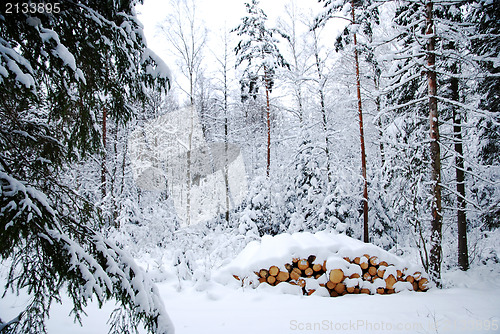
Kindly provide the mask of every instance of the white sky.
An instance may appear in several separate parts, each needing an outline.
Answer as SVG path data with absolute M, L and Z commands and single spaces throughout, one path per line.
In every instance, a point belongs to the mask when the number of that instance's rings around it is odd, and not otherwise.
M 211 50 L 216 53 L 220 42 L 221 30 L 222 32 L 226 26 L 226 30 L 230 30 L 238 25 L 246 14 L 245 2 L 250 2 L 250 0 L 195 0 L 198 12 L 208 30 L 208 38 L 205 55 L 207 58 L 204 65 L 209 67 L 215 62 L 211 57 Z M 139 19 L 143 24 L 148 46 L 164 60 L 171 69 L 174 76 L 174 86 L 176 79 L 181 80 L 179 70 L 176 68 L 175 59 L 165 39 L 161 34 L 157 32 L 157 28 L 170 13 L 170 0 L 144 0 L 144 4 L 136 7 Z M 308 16 L 312 16 L 312 13 L 316 14 L 322 11 L 322 5 L 316 0 L 260 0 L 259 5 L 268 16 L 269 27 L 274 27 L 278 18 L 281 17 L 286 18 L 285 5 L 295 1 L 296 7 L 300 8 L 299 13 Z M 327 27 L 333 28 L 333 33 L 324 34 L 330 39 L 322 41 L 333 46 L 337 33 L 335 27 L 337 24 L 328 23 Z M 236 39 L 237 37 L 234 33 L 232 38 Z
M 226 26 L 228 30 L 238 25 L 241 19 L 246 13 L 244 4 L 248 0 L 196 0 L 197 10 L 204 23 L 211 34 L 218 31 Z M 161 23 L 170 12 L 169 0 L 144 0 L 144 5 L 137 5 L 137 10 L 140 21 L 143 23 L 145 33 L 149 47 L 163 58 L 169 64 L 169 58 L 172 55 L 168 53 L 167 47 L 163 42 L 161 36 L 158 36 L 156 27 Z M 288 0 L 265 0 L 259 3 L 271 20 L 273 14 L 278 12 Z M 305 0 L 313 2 L 316 0 Z
M 215 32 L 221 29 L 225 26 L 229 29 L 236 27 L 241 22 L 241 18 L 246 14 L 244 3 L 251 0 L 196 0 L 197 9 L 206 25 L 210 31 Z M 149 47 L 160 53 L 159 49 L 156 50 L 160 41 L 155 36 L 155 28 L 170 12 L 169 0 L 144 0 L 144 4 L 136 6 L 140 21 L 144 24 L 144 29 L 148 42 Z M 277 18 L 283 14 L 285 5 L 294 0 L 261 0 L 259 5 L 268 16 L 270 24 L 272 27 Z M 316 12 L 323 7 L 316 0 L 295 0 L 298 6 L 304 8 L 311 8 Z

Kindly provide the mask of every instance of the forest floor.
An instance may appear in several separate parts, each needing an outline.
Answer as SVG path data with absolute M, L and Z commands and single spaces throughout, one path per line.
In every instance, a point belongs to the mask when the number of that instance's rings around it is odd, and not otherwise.
M 262 289 L 238 288 L 207 282 L 194 284 L 173 279 L 158 283 L 166 308 L 176 328 L 176 334 L 223 333 L 253 334 L 258 333 L 470 333 L 500 333 L 500 284 L 498 273 L 485 266 L 472 268 L 469 272 L 452 271 L 444 273 L 444 283 L 448 288 L 440 289 L 434 288 L 426 292 L 403 292 L 391 295 L 349 295 L 333 298 L 314 296 L 302 296 L 281 294 L 271 288 Z M 63 297 L 63 304 L 53 304 L 47 328 L 50 334 L 108 333 L 107 318 L 115 306 L 109 302 L 100 310 L 95 302 L 86 307 L 87 317 L 83 317 L 83 327 L 74 323 L 70 314 L 70 302 Z M 12 317 L 27 300 L 11 295 L 5 297 L 0 305 L 1 319 Z

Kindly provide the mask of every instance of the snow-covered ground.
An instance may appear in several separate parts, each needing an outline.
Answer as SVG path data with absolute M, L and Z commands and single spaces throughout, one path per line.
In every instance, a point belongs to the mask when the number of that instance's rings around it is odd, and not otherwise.
M 186 283 L 180 291 L 178 282 L 172 281 L 158 284 L 168 311 L 178 334 L 223 333 L 253 334 L 258 333 L 415 333 L 500 333 L 500 281 L 484 268 L 477 268 L 468 273 L 450 272 L 445 275 L 445 281 L 449 284 L 454 283 L 455 287 L 446 289 L 432 289 L 426 293 L 406 292 L 390 295 L 347 295 L 335 298 L 289 295 L 277 293 L 275 289 L 234 288 L 213 283 L 193 285 Z M 88 316 L 83 319 L 83 327 L 75 324 L 69 314 L 69 304 L 54 305 L 48 323 L 48 332 L 52 334 L 107 333 L 108 329 L 106 322 L 114 305 L 110 303 L 106 304 L 103 309 L 98 309 L 95 303 L 86 308 Z M 0 304 L 0 312 L 2 319 L 15 314 L 16 308 L 23 306 L 22 298 L 10 296 Z
M 275 252 L 259 252 L 259 250 L 269 250 L 272 244 L 262 242 L 262 248 L 254 241 L 234 261 L 223 268 L 216 268 L 211 276 L 219 279 L 199 280 L 195 283 L 190 280 L 178 280 L 175 275 L 164 275 L 158 286 L 167 309 L 178 334 L 225 333 L 349 333 L 500 333 L 500 286 L 498 264 L 491 266 L 475 266 L 467 272 L 455 271 L 445 272 L 443 277 L 444 289 L 433 288 L 427 292 L 405 292 L 389 295 L 348 295 L 332 298 L 317 295 L 305 296 L 294 294 L 284 294 L 282 287 L 289 284 L 283 283 L 274 288 L 264 283 L 255 289 L 249 286 L 241 287 L 232 277 L 223 284 L 219 276 L 230 275 L 230 268 L 235 268 L 235 264 L 244 265 L 245 254 L 253 254 L 252 258 L 263 262 L 281 257 Z M 63 304 L 53 304 L 47 332 L 52 334 L 73 333 L 108 333 L 107 319 L 115 307 L 113 303 L 108 303 L 100 310 L 95 303 L 91 303 L 86 310 L 88 316 L 83 318 L 83 327 L 74 323 L 70 314 L 70 302 L 63 296 Z M 1 299 L 0 313 L 1 320 L 9 320 L 16 316 L 28 300 L 22 296 L 8 295 Z M 372 251 L 377 251 L 376 247 L 337 236 L 326 240 L 323 245 L 317 244 L 315 248 L 338 247 L 340 253 L 345 252 L 347 247 L 361 246 Z M 308 252 L 310 244 L 305 246 L 303 236 L 297 244 L 289 236 L 280 238 L 281 243 L 274 243 L 288 251 Z M 145 257 L 137 260 L 147 269 L 149 260 Z M 306 235 L 310 241 L 312 235 Z

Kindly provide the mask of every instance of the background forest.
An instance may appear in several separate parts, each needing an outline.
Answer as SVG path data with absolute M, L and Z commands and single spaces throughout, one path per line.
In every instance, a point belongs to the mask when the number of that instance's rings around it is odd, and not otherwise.
M 11 264 L 7 287 L 33 287 L 37 297 L 24 314 L 7 326 L 27 329 L 57 295 L 66 280 L 75 305 L 96 293 L 98 301 L 116 297 L 127 308 L 131 324 L 144 319 L 152 330 L 160 328 L 162 309 L 153 298 L 146 307 L 125 288 L 141 272 L 125 252 L 142 261 L 154 282 L 176 277 L 180 290 L 186 284 L 209 281 L 214 270 L 234 257 L 250 241 L 280 233 L 334 231 L 371 243 L 422 264 L 437 285 L 441 285 L 441 272 L 500 262 L 498 244 L 500 220 L 500 122 L 499 107 L 500 76 L 500 4 L 499 0 L 369 1 L 324 0 L 316 13 L 302 1 L 289 1 L 276 22 L 271 22 L 256 0 L 249 1 L 239 25 L 218 33 L 207 29 L 194 0 L 175 0 L 167 17 L 157 31 L 173 55 L 165 61 L 175 74 L 144 44 L 143 33 L 131 1 L 94 3 L 83 1 L 64 3 L 61 13 L 28 15 L 0 12 L 0 146 L 1 217 L 3 233 L 0 238 L 2 260 Z M 130 151 L 132 134 L 177 110 L 187 110 L 185 122 L 200 122 L 203 141 L 238 146 L 243 158 L 247 191 L 239 203 L 230 199 L 227 164 L 224 169 L 226 203 L 217 207 L 217 215 L 191 224 L 179 215 L 170 187 L 141 187 Z M 199 182 L 192 174 L 188 153 L 186 191 Z M 140 290 L 154 291 L 147 278 L 142 278 Z M 85 303 L 74 307 L 78 315 Z

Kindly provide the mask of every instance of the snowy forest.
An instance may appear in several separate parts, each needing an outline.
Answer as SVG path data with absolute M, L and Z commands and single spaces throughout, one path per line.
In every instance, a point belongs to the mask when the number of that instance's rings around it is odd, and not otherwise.
M 409 333 L 499 331 L 500 217 L 500 0 L 285 0 L 277 2 L 280 12 L 266 12 L 266 0 L 237 2 L 243 14 L 234 25 L 216 31 L 205 23 L 200 0 L 170 0 L 162 21 L 154 27 L 155 37 L 170 54 L 162 58 L 146 40 L 141 14 L 149 0 L 107 0 L 15 0 L 0 4 L 0 280 L 3 287 L 0 302 L 0 333 L 63 333 L 75 322 L 75 333 L 97 333 L 90 322 L 104 317 L 102 333 L 175 333 L 226 332 L 253 333 L 264 325 L 278 334 L 309 330 L 326 317 L 311 312 L 346 307 L 342 314 L 347 319 L 378 319 L 376 308 L 394 308 L 395 303 L 408 305 L 409 309 L 396 311 L 401 319 L 425 318 L 425 326 Z M 323 299 L 252 286 L 227 267 L 247 246 L 304 235 L 342 235 L 420 268 L 429 277 L 429 292 L 402 292 L 392 296 L 346 296 Z M 272 316 L 272 309 L 258 309 L 259 303 L 296 304 L 310 316 L 300 320 L 297 314 Z M 366 303 L 357 297 L 375 297 L 360 308 L 349 302 Z M 193 324 L 191 307 L 195 307 L 198 324 Z M 280 247 L 294 252 L 290 244 Z M 460 318 L 472 321 L 459 325 Z

